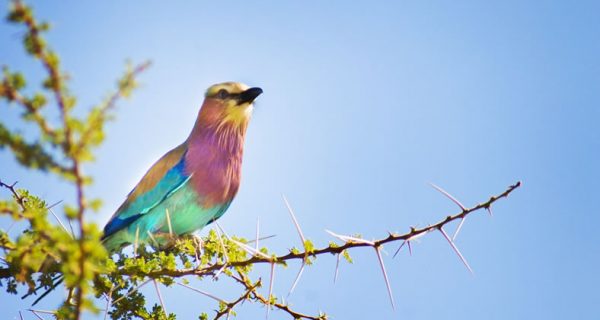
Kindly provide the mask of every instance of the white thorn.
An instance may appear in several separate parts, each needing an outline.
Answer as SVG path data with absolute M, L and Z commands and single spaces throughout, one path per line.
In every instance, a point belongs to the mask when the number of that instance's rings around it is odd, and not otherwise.
M 261 257 L 267 259 L 271 260 L 272 258 L 271 256 L 267 255 L 262 252 L 251 247 L 243 243 L 233 239 L 231 239 L 229 240 L 239 246 L 247 252 L 252 255 L 256 255 Z
M 201 294 L 206 296 L 217 301 L 217 302 L 224 303 L 226 304 L 227 302 L 226 301 L 215 296 L 211 294 L 206 292 L 190 286 L 179 282 L 175 282 L 179 285 L 184 287 Z
M 121 300 L 127 297 L 131 294 L 138 290 L 143 286 L 150 282 L 153 279 L 149 279 L 143 282 L 143 283 L 132 289 L 124 295 L 119 298 L 111 303 L 111 306 L 115 304 Z
M 213 279 L 219 278 L 217 277 L 223 272 L 227 265 L 227 263 L 225 263 L 217 272 L 213 277 Z
M 339 266 L 340 261 L 341 257 L 341 253 L 338 253 L 337 256 L 336 263 L 336 267 L 334 275 L 334 283 L 335 285 L 338 276 Z
M 394 300 L 391 287 L 385 267 L 382 257 L 379 250 L 379 247 L 374 247 L 376 253 L 378 258 L 381 269 L 383 274 L 387 289 L 389 297 L 392 307 L 393 311 L 395 308 Z
M 375 245 L 374 242 L 363 239 L 350 236 L 342 235 L 337 234 L 331 231 L 326 229 L 325 231 L 331 235 L 343 241 L 348 242 L 352 242 L 370 245 L 373 246 Z
M 438 191 L 440 192 L 447 197 L 452 201 L 458 206 L 460 207 L 462 211 L 466 211 L 466 209 L 458 200 L 443 189 L 440 187 L 432 183 L 429 184 Z
M 51 212 L 51 213 L 66 233 L 70 235 L 73 240 L 74 236 L 72 233 L 69 232 L 69 231 L 63 223 L 61 219 L 56 214 L 52 209 L 55 206 L 61 202 L 62 202 L 62 200 L 46 208 Z
M 225 247 L 224 243 L 222 239 L 221 232 L 219 231 L 220 227 L 216 222 L 217 228 L 215 228 L 215 230 L 219 239 L 223 252 L 224 261 L 227 263 L 228 261 L 228 253 Z
M 467 217 L 466 214 L 461 220 L 454 233 L 452 237 L 452 240 L 455 241 L 465 221 Z
M 44 318 L 43 318 L 38 314 L 37 313 L 35 310 L 29 309 L 27 310 L 31 312 L 40 320 L 44 320 Z
M 257 217 L 256 227 L 255 248 L 258 252 L 259 246 L 259 226 L 260 228 L 259 221 L 259 217 Z
M 270 305 L 274 279 L 275 267 L 275 263 L 271 263 L 270 279 L 269 288 L 269 292 L 267 298 L 267 309 L 266 318 L 268 319 L 270 309 L 271 303 Z
M 300 226 L 297 220 L 293 210 L 290 205 L 286 197 L 282 194 L 283 199 L 285 203 L 290 214 L 294 224 L 301 239 L 303 246 L 305 246 L 306 241 Z
M 32 312 L 45 314 L 56 315 L 56 311 L 41 310 L 29 309 L 28 310 Z
M 443 228 L 440 227 L 439 229 L 442 234 L 451 246 L 452 248 L 459 257 L 471 274 L 473 274 L 473 271 L 466 260 L 461 253 L 458 248 L 454 243 L 449 237 L 443 229 Z
M 168 318 L 168 313 L 165 306 L 158 284 L 156 280 L 153 280 L 153 281 L 161 306 L 166 317 Z
M 151 232 L 148 230 L 147 229 L 147 233 L 149 237 L 155 245 L 157 249 L 161 246 L 159 244 L 153 236 Z
M 134 256 L 137 256 L 138 243 L 139 239 L 139 224 L 136 229 L 135 237 L 134 248 Z
M 168 208 L 165 209 L 165 210 L 167 221 L 169 231 L 169 235 L 172 237 L 173 237 L 173 233 L 171 221 L 170 214 Z
M 301 277 L 305 266 L 305 261 L 303 260 L 301 267 L 294 281 L 292 286 L 287 295 L 288 298 L 293 292 Z
M 113 285 L 110 290 L 107 296 L 106 295 L 107 300 L 106 307 L 103 320 L 106 320 L 108 315 L 109 310 L 111 305 L 112 295 L 112 293 L 114 289 L 114 285 Z

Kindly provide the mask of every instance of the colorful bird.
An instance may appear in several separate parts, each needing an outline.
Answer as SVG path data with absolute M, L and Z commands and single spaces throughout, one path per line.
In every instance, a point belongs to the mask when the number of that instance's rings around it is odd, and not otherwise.
M 188 138 L 181 144 L 168 152 L 155 163 L 150 168 L 116 211 L 104 228 L 103 243 L 107 250 L 114 251 L 133 243 L 148 243 L 163 246 L 174 236 L 189 234 L 220 218 L 230 205 L 238 190 L 240 183 L 243 147 L 246 130 L 253 110 L 253 102 L 263 91 L 259 87 L 250 88 L 242 83 L 226 82 L 211 86 L 207 91 L 195 124 Z

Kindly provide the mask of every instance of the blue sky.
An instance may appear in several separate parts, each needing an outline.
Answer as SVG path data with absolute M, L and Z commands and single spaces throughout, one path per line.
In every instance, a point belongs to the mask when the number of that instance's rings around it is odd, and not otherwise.
M 385 259 L 396 300 L 396 311 L 390 307 L 374 252 L 367 249 L 353 251 L 354 265 L 342 264 L 337 284 L 333 284 L 335 257 L 322 257 L 306 271 L 290 301 L 297 310 L 309 313 L 326 312 L 334 319 L 454 319 L 597 318 L 600 261 L 597 195 L 600 190 L 600 130 L 597 123 L 600 118 L 600 3 L 593 1 L 435 1 L 219 2 L 101 1 L 89 4 L 73 1 L 56 3 L 35 1 L 37 15 L 52 22 L 53 28 L 47 39 L 60 54 L 82 108 L 88 108 L 110 92 L 127 59 L 136 62 L 152 59 L 153 67 L 141 77 L 142 86 L 130 100 L 120 103 L 118 120 L 108 126 L 108 138 L 97 154 L 97 162 L 85 169 L 96 177 L 90 193 L 105 200 L 102 211 L 88 218 L 102 226 L 148 167 L 161 155 L 187 137 L 208 85 L 233 80 L 264 88 L 248 131 L 240 193 L 220 223 L 231 234 L 252 237 L 259 216 L 263 233 L 278 235 L 267 246 L 282 253 L 299 243 L 280 195 L 286 193 L 307 236 L 321 247 L 332 239 L 323 229 L 349 234 L 358 232 L 368 239 L 384 237 L 388 231 L 407 231 L 410 225 L 424 226 L 457 211 L 453 204 L 427 185 L 437 183 L 470 207 L 522 179 L 523 187 L 497 205 L 492 219 L 483 213 L 467 221 L 457 243 L 476 273 L 470 276 L 439 234 L 430 234 L 414 245 L 412 258 L 406 252 L 391 260 L 396 245 L 387 246 Z M 50 176 L 20 169 L 5 150 L 0 153 L 0 179 L 15 180 L 51 202 L 71 199 L 73 190 Z M 21 30 L 0 23 L 0 62 L 39 78 L 40 66 L 25 57 L 20 45 Z M 215 307 L 211 300 L 182 289 L 163 289 L 168 310 L 187 320 Z M 288 269 L 277 269 L 275 294 L 285 296 L 299 267 L 292 263 Z M 231 283 L 205 281 L 194 285 L 230 300 L 239 290 Z M 13 317 L 29 305 L 4 293 L 0 308 Z M 247 303 L 238 310 L 240 320 L 264 317 L 264 309 Z M 0 116 L 11 121 L 17 118 L 17 109 L 1 104 Z M 54 309 L 60 294 L 43 302 L 42 309 Z M 259 267 L 255 276 L 268 277 L 267 267 Z M 272 319 L 286 319 L 286 315 L 274 311 Z

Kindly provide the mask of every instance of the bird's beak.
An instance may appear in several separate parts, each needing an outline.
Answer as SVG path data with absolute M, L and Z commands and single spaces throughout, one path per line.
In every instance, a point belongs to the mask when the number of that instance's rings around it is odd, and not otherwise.
M 239 94 L 239 102 L 238 104 L 248 103 L 252 103 L 263 91 L 260 87 L 254 87 L 249 89 Z

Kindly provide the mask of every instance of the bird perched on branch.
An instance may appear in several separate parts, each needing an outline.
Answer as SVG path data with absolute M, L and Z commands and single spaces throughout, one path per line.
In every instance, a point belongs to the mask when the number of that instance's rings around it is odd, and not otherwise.
M 251 88 L 241 83 L 227 82 L 211 86 L 206 92 L 205 101 L 201 107 L 195 124 L 189 136 L 184 142 L 167 153 L 154 163 L 116 211 L 104 228 L 103 243 L 107 250 L 114 251 L 133 243 L 148 243 L 160 246 L 165 245 L 174 236 L 189 234 L 202 228 L 222 216 L 229 206 L 237 193 L 240 183 L 243 147 L 246 130 L 252 113 L 254 100 L 264 91 L 258 87 Z

